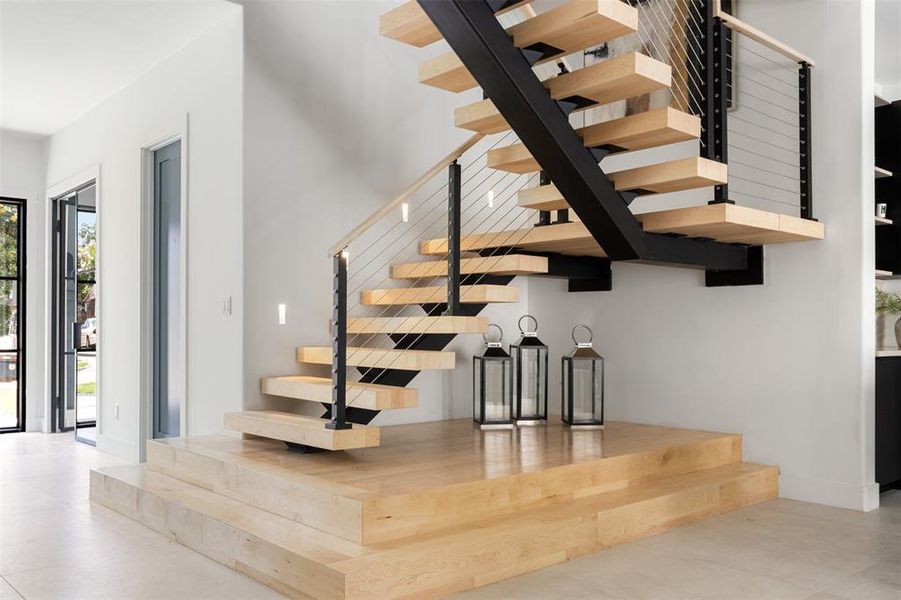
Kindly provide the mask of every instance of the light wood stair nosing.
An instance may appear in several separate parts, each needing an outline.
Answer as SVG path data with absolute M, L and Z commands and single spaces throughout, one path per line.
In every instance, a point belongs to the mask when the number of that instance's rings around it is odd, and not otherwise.
M 413 388 L 356 382 L 349 382 L 346 387 L 347 402 L 354 407 L 372 410 L 387 410 L 418 407 L 418 390 Z M 332 379 L 324 377 L 302 376 L 282 376 L 280 377 L 266 377 L 261 380 L 261 392 L 266 394 L 318 403 L 330 403 L 332 399 Z
M 484 273 L 502 275 L 535 274 L 548 273 L 548 261 L 546 257 L 517 254 L 506 254 L 504 255 L 461 259 L 461 274 L 480 274 Z M 426 261 L 391 265 L 391 277 L 397 279 L 412 279 L 445 277 L 447 273 L 447 261 Z M 512 243 L 519 240 L 510 237 L 502 239 L 501 244 Z
M 245 411 L 225 413 L 223 418 L 224 428 L 243 433 L 331 450 L 341 450 L 379 446 L 379 428 L 354 424 L 352 428 L 339 430 L 325 428 L 329 420 L 273 410 L 245 410 Z
M 671 86 L 671 67 L 636 51 L 577 70 L 554 77 L 543 82 L 553 99 L 559 100 L 574 96 L 584 97 L 602 104 L 637 96 Z M 490 99 L 487 99 L 457 108 L 454 113 L 454 122 L 457 127 L 485 134 L 498 133 L 510 128 Z M 577 107 L 576 111 L 591 107 L 586 105 Z
M 447 301 L 447 286 L 428 286 L 426 287 L 390 288 L 365 290 L 361 291 L 361 304 L 369 306 L 386 306 L 443 303 Z M 490 284 L 460 285 L 460 302 L 465 303 L 509 303 L 518 301 L 518 288 L 511 286 Z
M 376 369 L 421 370 L 447 370 L 455 368 L 456 356 L 454 352 L 446 351 L 420 350 L 406 350 L 382 348 L 351 347 L 347 348 L 347 366 Z M 302 346 L 297 349 L 297 363 L 332 365 L 332 347 Z
M 361 317 L 347 318 L 347 331 L 348 335 L 359 334 L 452 334 L 483 333 L 487 332 L 488 322 L 487 316 L 421 316 L 401 317 Z
M 616 190 L 621 192 L 634 191 L 640 196 L 669 193 L 719 185 L 728 183 L 727 164 L 700 157 L 690 157 L 681 159 L 614 172 L 607 173 L 608 178 L 612 181 Z M 517 196 L 519 206 L 539 210 L 558 210 L 570 207 L 556 187 L 551 184 L 521 190 Z
M 612 146 L 611 154 L 645 149 L 699 138 L 701 129 L 699 117 L 669 107 L 665 107 L 587 126 L 576 130 L 586 147 Z M 513 173 L 526 174 L 540 170 L 540 166 L 522 142 L 514 145 L 489 150 L 487 160 L 488 167 Z
M 555 60 L 563 55 L 601 44 L 636 31 L 638 26 L 638 10 L 618 0 L 571 0 L 564 4 L 509 27 L 507 31 L 516 47 L 522 48 L 541 43 L 561 50 L 555 54 L 549 53 L 534 64 L 538 65 Z M 448 52 L 421 63 L 418 69 L 419 83 L 457 93 L 475 88 L 478 84 L 454 52 Z

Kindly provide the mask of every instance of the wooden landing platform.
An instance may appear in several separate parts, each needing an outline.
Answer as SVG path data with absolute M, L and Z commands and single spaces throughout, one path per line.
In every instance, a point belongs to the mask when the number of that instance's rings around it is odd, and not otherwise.
M 504 431 L 479 431 L 467 420 L 381 427 L 383 446 L 335 453 L 294 454 L 275 441 L 214 436 L 161 440 L 148 443 L 148 466 L 106 468 L 92 472 L 91 498 L 291 596 L 322 598 L 436 597 L 497 581 L 776 496 L 778 470 L 741 462 L 741 436 L 613 422 L 603 431 L 571 431 L 553 421 L 546 426 Z

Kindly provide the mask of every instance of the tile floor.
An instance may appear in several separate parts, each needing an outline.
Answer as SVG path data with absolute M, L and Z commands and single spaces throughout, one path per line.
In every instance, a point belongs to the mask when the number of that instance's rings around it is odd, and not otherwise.
M 901 600 L 901 492 L 882 495 L 882 509 L 866 514 L 779 499 L 466 593 L 459 598 L 510 599 L 731 599 Z M 88 469 L 121 462 L 73 440 L 71 435 L 9 434 L 0 436 L 0 600 L 58 598 L 168 599 L 254 599 L 281 598 L 277 593 L 102 507 L 92 506 L 88 500 Z

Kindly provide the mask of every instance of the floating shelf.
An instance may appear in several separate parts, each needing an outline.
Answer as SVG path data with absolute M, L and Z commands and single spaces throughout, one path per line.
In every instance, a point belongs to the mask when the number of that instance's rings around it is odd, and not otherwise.
M 885 178 L 894 176 L 892 172 L 877 166 L 874 169 L 875 178 Z
M 875 355 L 877 358 L 882 357 L 901 357 L 901 349 L 878 349 L 875 351 Z
M 878 86 L 875 92 L 874 97 L 874 106 L 877 107 L 885 106 L 891 104 L 891 101 L 884 97 L 881 92 L 881 86 Z
M 893 273 L 889 271 L 882 270 L 876 269 L 875 272 L 876 279 L 890 279 L 893 277 Z
M 892 225 L 893 223 L 894 222 L 890 219 L 876 216 L 873 218 L 875 219 L 875 223 L 877 226 L 882 225 Z

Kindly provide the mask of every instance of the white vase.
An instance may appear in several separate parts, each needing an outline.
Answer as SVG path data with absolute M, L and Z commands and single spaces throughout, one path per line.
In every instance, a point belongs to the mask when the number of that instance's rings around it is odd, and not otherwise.
M 898 348 L 901 348 L 901 316 L 895 322 L 894 328 L 896 344 Z

